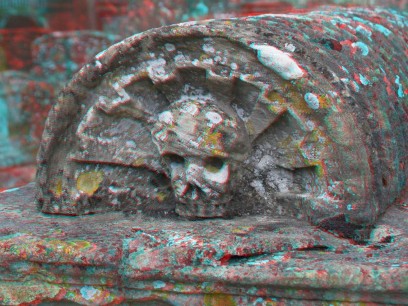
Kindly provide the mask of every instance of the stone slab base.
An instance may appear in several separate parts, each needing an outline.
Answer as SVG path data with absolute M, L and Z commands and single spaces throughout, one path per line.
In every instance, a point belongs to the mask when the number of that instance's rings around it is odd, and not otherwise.
M 227 220 L 219 219 L 196 221 L 188 221 L 174 218 L 160 219 L 138 215 L 126 215 L 120 212 L 77 217 L 45 215 L 37 211 L 34 200 L 34 186 L 31 184 L 16 190 L 0 193 L 0 304 L 5 305 L 229 305 L 327 305 L 335 303 L 408 304 L 408 211 L 406 202 L 402 202 L 389 209 L 371 233 L 370 241 L 363 245 L 338 237 L 298 220 L 252 216 Z

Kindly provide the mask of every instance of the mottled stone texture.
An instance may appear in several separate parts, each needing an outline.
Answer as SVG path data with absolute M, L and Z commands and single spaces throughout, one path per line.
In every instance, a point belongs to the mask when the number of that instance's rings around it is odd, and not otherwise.
M 62 92 L 48 119 L 38 160 L 38 202 L 43 212 L 72 215 L 121 210 L 159 215 L 178 214 L 189 218 L 255 214 L 270 218 L 278 216 L 294 216 L 343 233 L 372 226 L 380 214 L 399 198 L 406 185 L 407 119 L 407 18 L 405 13 L 382 9 L 372 10 L 365 9 L 341 10 L 297 15 L 273 15 L 182 24 L 155 29 L 130 37 L 100 53 L 78 73 Z
M 30 185 L 15 191 L 0 193 L 0 305 L 49 305 L 45 302 L 60 301 L 62 306 L 72 302 L 82 305 L 112 305 L 136 302 L 160 305 L 325 305 L 331 303 L 381 303 L 402 305 L 408 303 L 408 267 L 407 202 L 398 203 L 387 211 L 377 223 L 367 244 L 359 246 L 350 240 L 338 238 L 304 222 L 296 219 L 264 217 L 238 217 L 231 220 L 209 219 L 198 221 L 184 221 L 167 218 L 158 219 L 141 215 L 125 215 L 120 212 L 75 217 L 45 215 L 35 209 L 34 200 L 34 186 Z
M 26 114 L 23 113 L 24 103 L 21 97 L 21 90 L 30 82 L 27 74 L 25 73 L 14 71 L 10 71 L 0 73 L 0 168 L 21 164 L 34 161 L 34 157 L 26 153 L 22 148 L 23 143 L 21 135 L 21 130 L 25 128 L 23 123 L 26 119 Z M 3 188 L 3 182 L 0 182 L 0 188 Z
M 84 31 L 54 32 L 50 34 L 41 36 L 33 42 L 32 47 L 34 66 L 31 71 L 33 77 L 42 79 L 60 88 L 85 64 L 96 54 L 101 50 L 106 48 L 118 40 L 118 36 L 111 35 L 96 31 Z
M 100 50 L 106 48 L 117 40 L 115 36 L 93 31 L 77 31 L 73 32 L 57 32 L 40 37 L 33 42 L 32 49 L 35 61 L 34 67 L 29 72 L 13 71 L 14 70 L 0 72 L 0 190 L 20 186 L 32 181 L 35 175 L 34 165 L 40 142 L 46 118 L 51 107 L 55 103 L 57 93 L 72 76 L 76 72 Z M 27 171 L 27 163 L 31 165 L 31 171 Z

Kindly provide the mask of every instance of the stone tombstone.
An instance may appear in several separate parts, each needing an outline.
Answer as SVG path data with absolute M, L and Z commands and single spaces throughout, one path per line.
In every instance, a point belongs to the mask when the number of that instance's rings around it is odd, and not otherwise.
M 104 20 L 104 31 L 128 36 L 148 29 L 182 22 L 208 19 L 223 16 L 231 17 L 240 14 L 240 7 L 244 1 L 240 0 L 151 0 L 148 4 L 143 1 L 128 1 L 126 4 L 122 2 L 123 8 L 123 13 Z
M 5 71 L 0 73 L 0 167 L 8 167 L 29 162 L 34 160 L 34 157 L 29 155 L 22 147 L 22 139 L 21 134 L 23 128 L 24 131 L 24 124 L 26 120 L 26 116 L 22 110 L 23 103 L 21 93 L 29 81 L 29 77 L 26 73 L 15 71 Z M 0 186 L 3 185 L 1 181 Z
M 36 80 L 28 73 L 12 70 L 0 72 L 0 98 L 5 105 L 6 109 L 2 111 L 7 118 L 0 121 L 1 128 L 7 130 L 7 136 L 8 140 L 15 144 L 14 150 L 10 150 L 11 155 L 14 155 L 13 162 L 2 163 L 5 166 L 11 166 L 29 162 L 33 163 L 38 150 L 45 121 L 51 106 L 55 98 L 54 90 L 54 86 L 44 81 Z
M 408 124 L 406 118 L 408 78 L 406 14 L 382 9 L 343 9 L 335 11 L 322 11 L 299 15 L 276 15 L 187 23 L 154 29 L 130 37 L 97 54 L 94 59 L 80 70 L 62 91 L 48 118 L 38 158 L 37 201 L 43 213 L 77 215 L 120 210 L 146 213 L 161 216 L 176 214 L 190 219 L 224 217 L 252 214 L 277 217 L 288 215 L 308 220 L 314 224 L 344 232 L 349 228 L 369 228 L 392 203 L 401 197 L 406 184 L 407 170 L 406 158 Z
M 70 31 L 66 32 L 54 32 L 37 38 L 32 44 L 32 50 L 34 62 L 34 66 L 32 69 L 32 73 L 35 77 L 46 80 L 60 88 L 68 80 L 86 63 L 97 53 L 101 50 L 106 48 L 118 40 L 117 36 L 95 31 Z
M 52 105 L 55 100 L 55 86 L 47 82 L 31 80 L 26 85 L 20 92 L 22 104 L 21 105 L 21 112 L 26 119 L 24 123 L 24 134 L 19 136 L 24 147 L 25 151 L 34 156 L 37 154 L 43 131 L 45 122 Z
M 29 73 L 13 70 L 5 71 L 0 73 L 0 97 L 7 103 L 8 109 L 8 121 L 12 129 L 16 126 L 23 124 L 26 118 L 22 112 L 22 98 L 21 93 L 30 81 L 31 79 Z

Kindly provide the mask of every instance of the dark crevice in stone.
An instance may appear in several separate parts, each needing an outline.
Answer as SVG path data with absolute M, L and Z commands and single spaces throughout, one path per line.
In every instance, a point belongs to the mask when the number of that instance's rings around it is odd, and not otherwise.
M 296 249 L 296 251 L 330 251 L 331 249 L 332 248 L 324 245 L 315 245 L 315 246 L 299 248 Z
M 256 253 L 258 254 L 254 254 L 234 255 L 225 255 L 222 259 L 221 257 L 220 262 L 224 265 L 237 265 L 241 264 L 246 263 L 249 261 L 254 261 L 252 260 L 260 259 L 268 255 L 272 255 L 269 253 Z

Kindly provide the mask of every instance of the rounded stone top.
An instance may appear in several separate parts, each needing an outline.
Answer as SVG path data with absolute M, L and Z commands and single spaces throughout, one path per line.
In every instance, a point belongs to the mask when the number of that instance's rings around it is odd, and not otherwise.
M 402 158 L 407 147 L 405 135 L 408 129 L 403 108 L 408 68 L 389 58 L 387 49 L 395 54 L 403 54 L 406 47 L 405 15 L 386 10 L 342 9 L 314 12 L 302 15 L 272 15 L 179 24 L 150 30 L 130 37 L 101 52 L 78 72 L 62 91 L 48 118 L 38 159 L 39 166 L 37 180 L 39 205 L 45 213 L 79 214 L 115 210 L 171 212 L 190 218 L 247 214 L 290 215 L 307 219 L 316 224 L 345 224 L 370 225 L 399 195 L 408 174 Z

